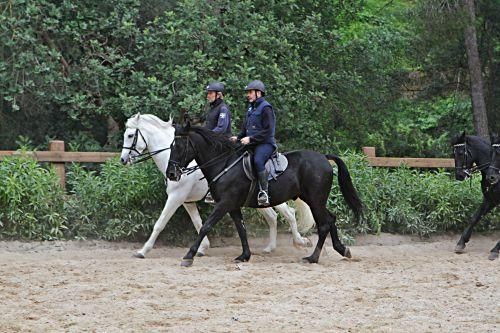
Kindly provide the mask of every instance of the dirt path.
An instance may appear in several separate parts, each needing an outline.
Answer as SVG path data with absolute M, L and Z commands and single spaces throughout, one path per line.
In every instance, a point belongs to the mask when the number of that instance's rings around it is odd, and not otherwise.
M 193 268 L 180 268 L 180 259 L 186 252 L 186 248 L 169 248 L 161 246 L 155 248 L 145 260 L 131 258 L 132 253 L 140 244 L 90 241 L 38 243 L 0 242 L 0 332 L 301 332 L 500 332 L 500 292 L 499 261 L 487 261 L 488 252 L 500 237 L 500 233 L 492 236 L 474 235 L 465 255 L 451 253 L 458 236 L 436 238 L 428 242 L 415 241 L 408 237 L 385 235 L 359 238 L 357 246 L 351 247 L 354 260 L 345 260 L 335 253 L 328 242 L 318 265 L 305 264 L 300 261 L 301 257 L 310 254 L 311 249 L 295 249 L 288 235 L 281 235 L 276 252 L 270 255 L 254 254 L 250 263 L 236 264 L 231 260 L 241 253 L 241 247 L 232 244 L 210 249 L 209 256 L 196 259 Z M 255 251 L 261 248 L 264 240 L 252 240 L 251 245 Z

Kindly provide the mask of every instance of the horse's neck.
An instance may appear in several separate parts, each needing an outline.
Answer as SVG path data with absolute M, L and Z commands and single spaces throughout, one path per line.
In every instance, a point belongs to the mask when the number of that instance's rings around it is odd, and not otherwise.
M 475 144 L 474 148 L 476 151 L 476 155 L 475 162 L 477 166 L 483 166 L 489 163 L 491 158 L 490 146 L 479 141 Z
M 197 148 L 199 152 L 200 150 L 202 153 L 197 155 L 195 159 L 196 162 L 200 167 L 205 177 L 209 183 L 227 166 L 228 162 L 233 156 L 229 156 L 229 152 L 217 152 L 215 156 L 211 156 L 205 152 L 213 151 L 208 147 Z M 207 167 L 203 167 L 203 165 L 210 161 L 219 156 L 224 155 L 225 153 L 228 157 L 222 159 L 218 162 L 213 165 Z
M 160 130 L 156 130 L 154 133 L 150 130 L 147 131 L 148 137 L 148 148 L 150 153 L 167 148 L 171 147 L 171 140 L 169 140 L 169 136 L 164 133 Z M 160 172 L 166 177 L 166 170 L 170 157 L 170 149 L 168 149 L 155 155 L 152 158 Z

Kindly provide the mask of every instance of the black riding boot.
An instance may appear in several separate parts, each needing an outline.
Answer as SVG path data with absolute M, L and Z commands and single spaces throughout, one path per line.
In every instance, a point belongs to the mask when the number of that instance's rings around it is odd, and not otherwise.
M 268 172 L 264 170 L 258 173 L 258 177 L 259 185 L 260 190 L 257 197 L 257 201 L 259 206 L 269 206 L 268 185 Z

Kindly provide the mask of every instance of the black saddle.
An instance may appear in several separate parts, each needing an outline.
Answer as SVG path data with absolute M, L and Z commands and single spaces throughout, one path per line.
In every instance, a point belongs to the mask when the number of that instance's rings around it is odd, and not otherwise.
M 285 155 L 280 153 L 275 150 L 265 165 L 266 170 L 268 173 L 268 180 L 277 179 L 286 169 L 288 165 L 288 161 Z M 253 166 L 253 153 L 250 151 L 245 151 L 243 159 L 243 167 L 246 175 L 249 180 L 254 181 L 257 179 L 256 171 Z

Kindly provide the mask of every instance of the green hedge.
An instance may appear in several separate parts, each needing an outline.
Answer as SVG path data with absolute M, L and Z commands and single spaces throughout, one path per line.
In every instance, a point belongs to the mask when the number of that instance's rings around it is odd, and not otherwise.
M 332 193 L 328 204 L 331 210 L 337 213 L 339 218 L 339 227 L 352 233 L 365 231 L 378 232 L 389 232 L 409 234 L 428 235 L 432 233 L 449 231 L 456 232 L 461 232 L 465 227 L 469 218 L 479 206 L 482 200 L 482 195 L 480 187 L 481 175 L 475 175 L 471 181 L 460 182 L 455 180 L 453 171 L 440 170 L 434 171 L 425 171 L 403 167 L 395 169 L 370 167 L 362 156 L 346 152 L 344 156 L 356 188 L 360 192 L 365 208 L 365 221 L 360 225 L 353 225 L 350 214 L 345 206 L 336 182 L 332 188 Z M 493 210 L 474 230 L 481 231 L 500 226 L 500 210 Z
M 0 236 L 28 239 L 41 239 L 48 240 L 62 238 L 67 226 L 67 215 L 64 209 L 64 195 L 59 185 L 59 181 L 53 170 L 41 167 L 35 160 L 27 157 L 6 157 L 0 164 Z
M 166 198 L 164 180 L 152 162 L 132 167 L 123 167 L 116 160 L 110 161 L 92 170 L 77 164 L 69 165 L 67 177 L 67 193 L 63 193 L 58 184 L 58 179 L 53 171 L 29 158 L 11 157 L 0 163 L 0 235 L 4 238 L 35 239 L 72 239 L 95 238 L 111 240 L 144 240 L 149 234 L 164 205 Z M 391 169 L 370 167 L 362 156 L 348 152 L 342 155 L 348 166 L 355 185 L 365 205 L 365 220 L 359 224 L 354 223 L 351 213 L 345 205 L 335 180 L 328 206 L 338 217 L 337 223 L 345 240 L 349 241 L 354 234 L 362 232 L 389 232 L 415 234 L 423 236 L 438 232 L 460 232 L 464 229 L 467 219 L 479 205 L 482 199 L 479 183 L 480 177 L 476 176 L 472 181 L 460 182 L 454 180 L 453 175 L 444 170 L 426 171 L 404 168 Z M 175 242 L 188 243 L 196 233 L 185 211 L 181 208 L 176 213 L 162 234 L 161 239 Z M 263 219 L 253 209 L 244 209 L 245 219 L 252 235 L 267 228 Z M 480 223 L 475 230 L 488 230 L 499 226 L 500 215 L 497 210 L 486 217 L 487 223 Z M 230 220 L 226 217 L 223 222 L 218 224 L 213 233 L 220 235 L 234 235 L 234 228 Z M 212 208 L 202 202 L 199 206 L 201 214 L 205 220 Z

